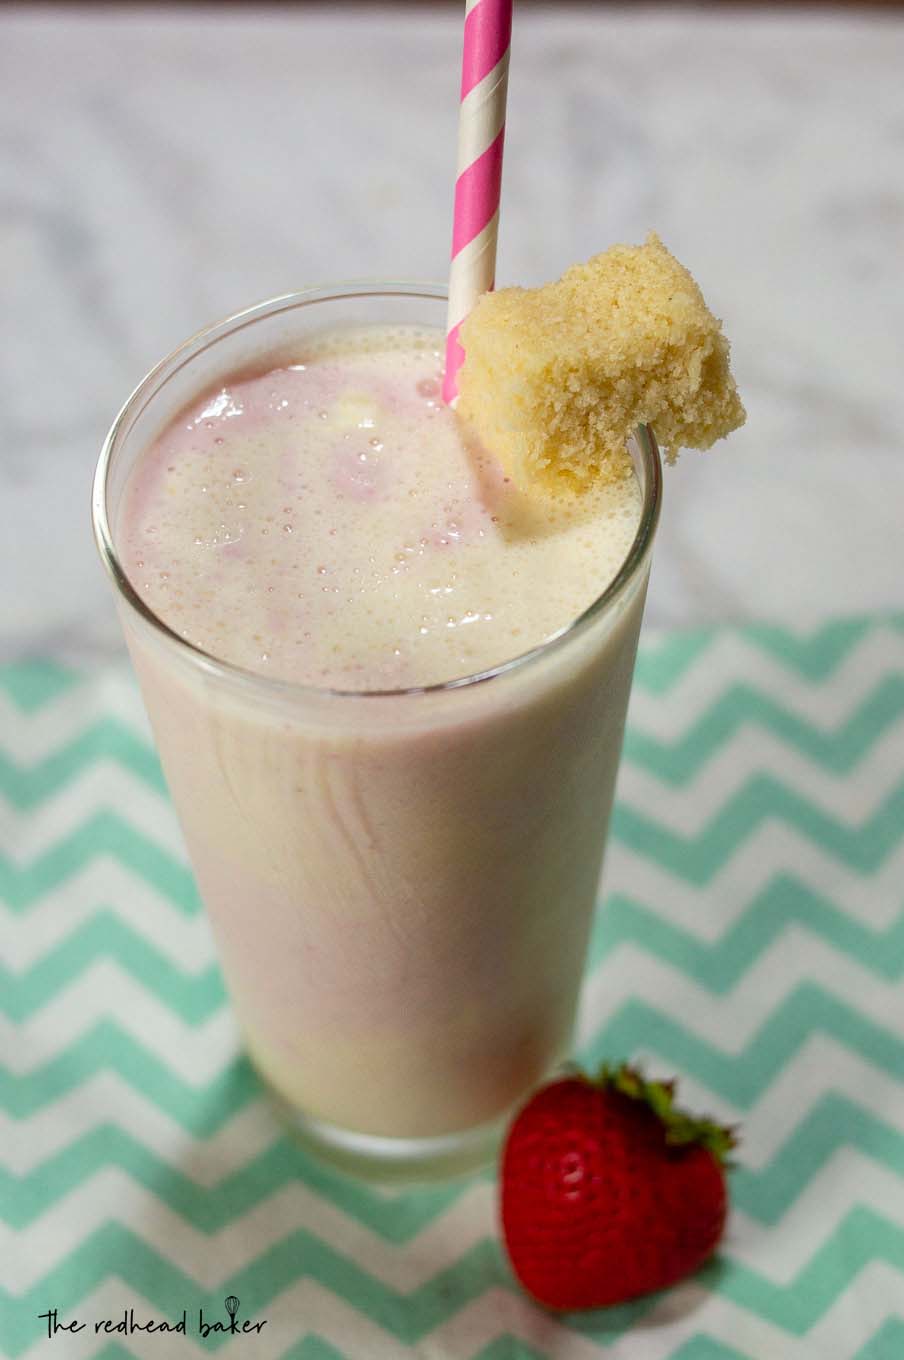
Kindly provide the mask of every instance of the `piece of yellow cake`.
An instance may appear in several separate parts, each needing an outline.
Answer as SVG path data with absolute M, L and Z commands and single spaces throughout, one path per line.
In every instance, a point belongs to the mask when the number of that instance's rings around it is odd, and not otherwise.
M 583 265 L 572 266 L 558 281 L 537 289 L 510 288 L 482 295 L 459 331 L 466 358 L 459 377 L 458 415 L 520 485 L 556 490 L 580 490 L 594 481 L 621 476 L 627 471 L 626 439 L 641 422 L 651 425 L 667 458 L 673 461 L 681 447 L 705 448 L 743 423 L 746 416 L 729 369 L 729 345 L 691 275 L 652 232 L 643 246 L 616 245 Z

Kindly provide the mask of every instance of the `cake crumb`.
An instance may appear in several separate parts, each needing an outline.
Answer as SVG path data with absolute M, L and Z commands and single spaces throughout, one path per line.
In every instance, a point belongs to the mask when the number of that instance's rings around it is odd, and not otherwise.
M 457 412 L 462 420 L 519 484 L 553 493 L 586 490 L 590 485 L 620 478 L 631 470 L 625 441 L 639 424 L 651 425 L 668 461 L 674 461 L 682 447 L 705 449 L 743 423 L 746 415 L 729 368 L 729 344 L 694 279 L 652 232 L 642 246 L 615 245 L 584 264 L 570 267 L 560 280 L 537 289 L 509 288 L 481 295 L 459 334 L 465 353 Z

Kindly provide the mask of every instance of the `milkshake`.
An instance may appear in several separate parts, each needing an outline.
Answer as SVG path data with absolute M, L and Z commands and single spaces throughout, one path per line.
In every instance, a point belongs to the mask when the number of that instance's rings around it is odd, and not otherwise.
M 431 1152 L 492 1128 L 568 1051 L 622 737 L 658 503 L 658 460 L 646 436 L 623 473 L 580 498 L 527 497 L 440 399 L 441 298 L 401 289 L 283 298 L 191 342 L 145 381 L 114 427 L 99 474 L 97 514 L 102 549 L 117 579 L 126 634 L 238 1018 L 254 1062 L 310 1136 L 360 1155 L 430 1162 Z

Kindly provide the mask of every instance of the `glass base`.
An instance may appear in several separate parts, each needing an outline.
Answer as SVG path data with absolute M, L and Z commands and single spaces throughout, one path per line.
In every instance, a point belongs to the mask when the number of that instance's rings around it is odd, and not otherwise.
M 417 1185 L 464 1175 L 491 1166 L 496 1159 L 507 1121 L 504 1116 L 490 1124 L 446 1135 L 416 1138 L 383 1137 L 345 1129 L 302 1113 L 290 1105 L 270 1086 L 269 1091 L 280 1115 L 294 1138 L 306 1151 L 342 1171 L 367 1180 L 393 1185 Z

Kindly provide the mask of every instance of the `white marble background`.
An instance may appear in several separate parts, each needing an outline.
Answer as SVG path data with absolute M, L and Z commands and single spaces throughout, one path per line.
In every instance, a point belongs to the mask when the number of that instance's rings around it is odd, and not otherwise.
M 748 427 L 711 456 L 689 455 L 670 473 L 648 618 L 666 625 L 763 617 L 806 624 L 841 612 L 904 607 L 904 457 L 898 401 L 904 381 L 904 20 L 893 15 L 585 8 L 553 3 L 519 12 L 514 43 L 499 281 L 539 282 L 616 239 L 638 239 L 653 225 L 698 275 L 734 343 L 736 370 L 750 410 Z M 460 22 L 456 9 L 408 7 L 123 11 L 31 6 L 0 9 L 0 569 L 4 581 L 0 647 L 5 655 L 31 650 L 98 659 L 119 648 L 116 626 L 88 530 L 88 484 L 101 438 L 122 398 L 150 364 L 197 327 L 248 302 L 312 282 L 354 276 L 444 277 L 449 235 Z

